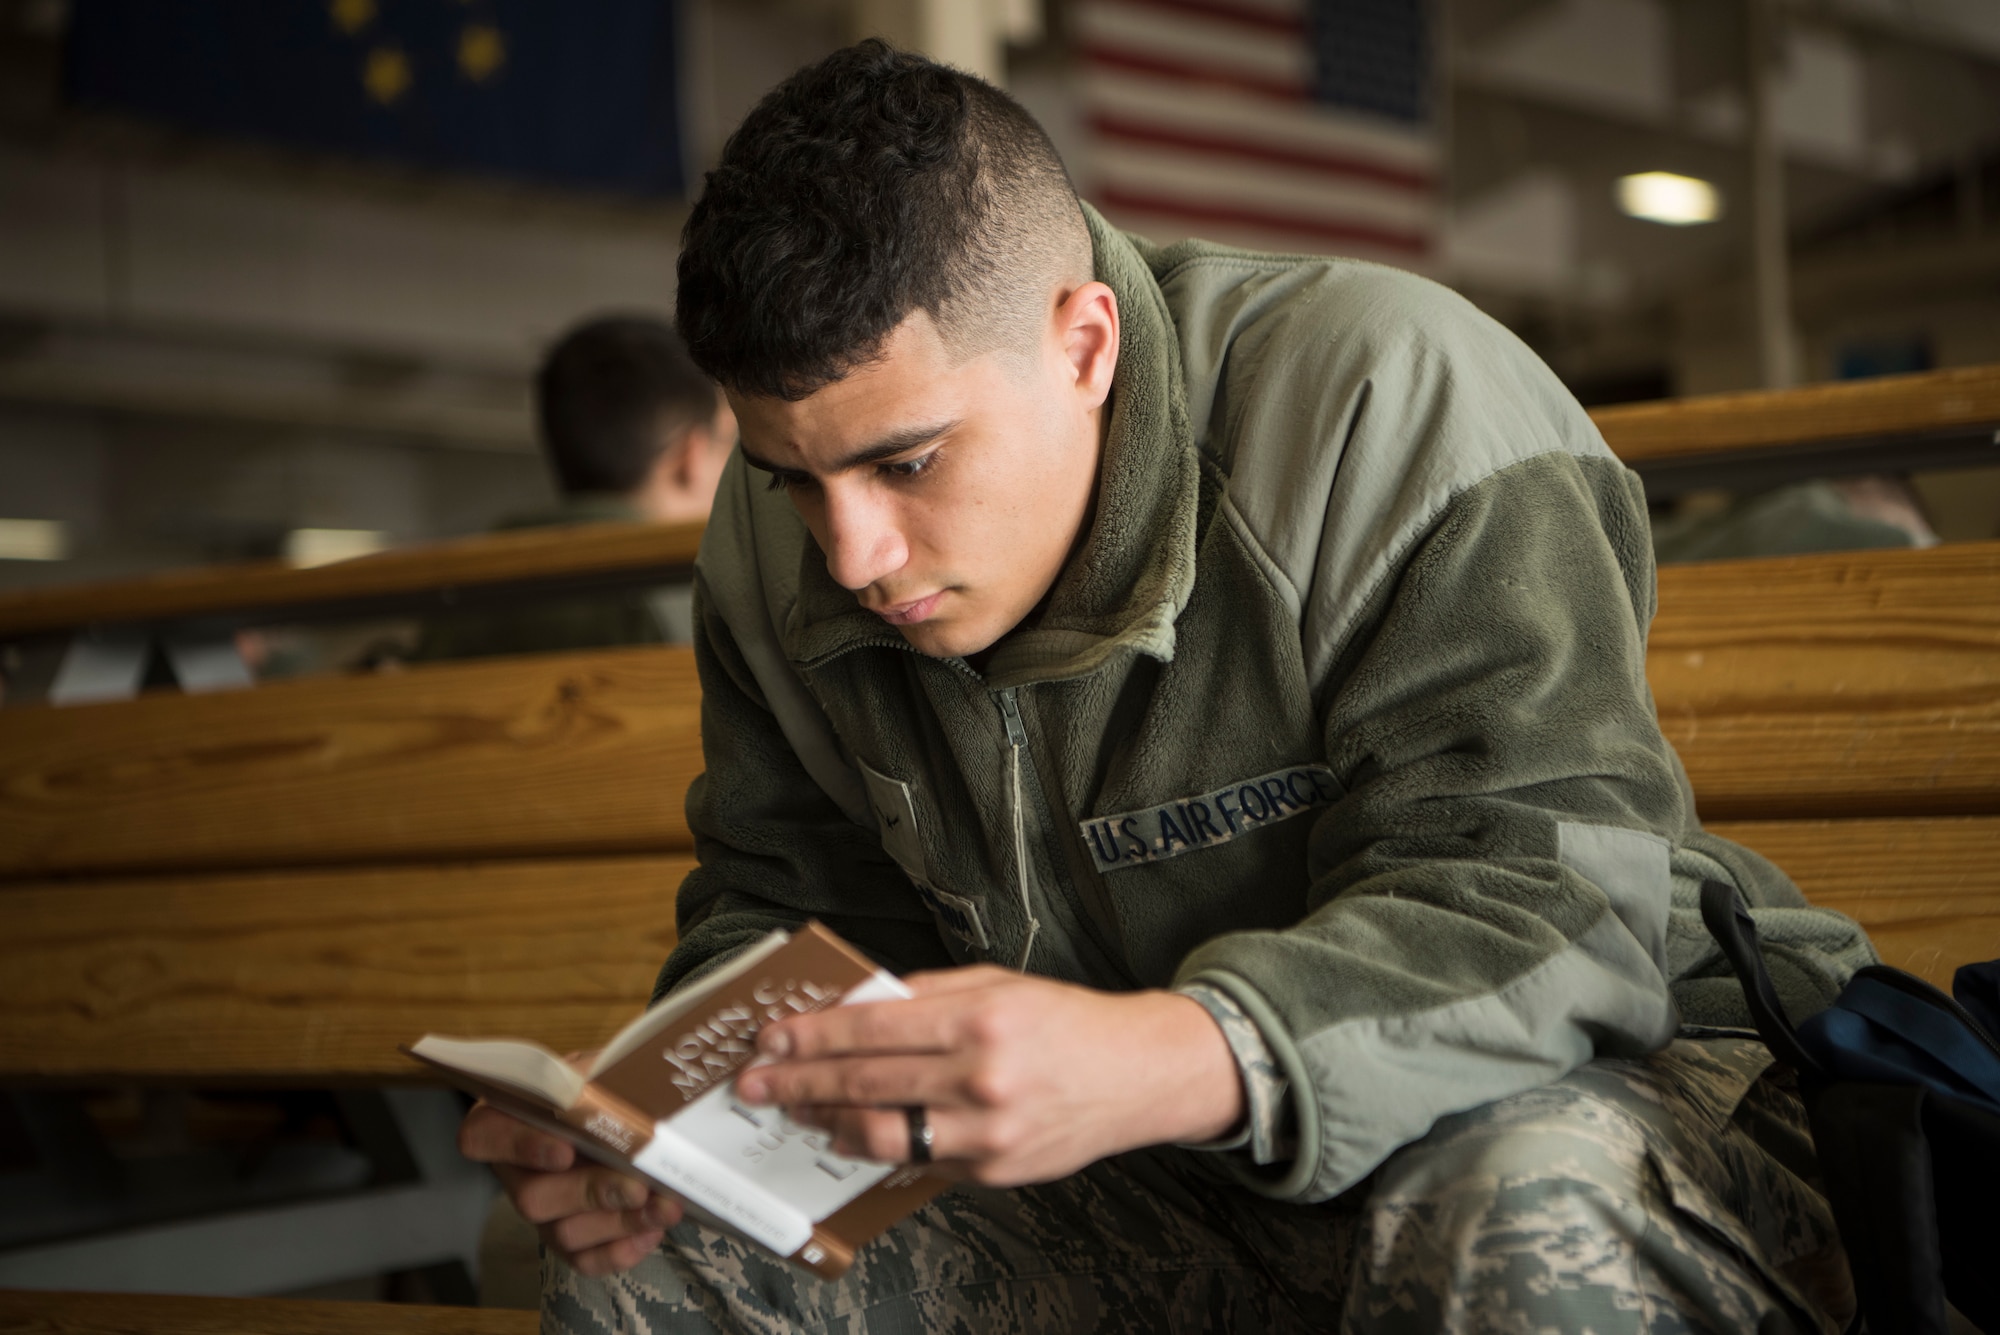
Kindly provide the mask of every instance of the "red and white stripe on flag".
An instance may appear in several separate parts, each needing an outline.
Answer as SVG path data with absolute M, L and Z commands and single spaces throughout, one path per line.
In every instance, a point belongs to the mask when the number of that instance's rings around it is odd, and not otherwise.
M 1314 54 L 1305 0 L 1079 0 L 1073 10 L 1083 73 L 1081 88 L 1087 135 L 1085 160 L 1073 164 L 1081 191 L 1116 224 L 1162 241 L 1192 236 L 1263 250 L 1356 255 L 1421 268 L 1437 233 L 1438 140 L 1428 127 L 1328 106 L 1314 96 Z

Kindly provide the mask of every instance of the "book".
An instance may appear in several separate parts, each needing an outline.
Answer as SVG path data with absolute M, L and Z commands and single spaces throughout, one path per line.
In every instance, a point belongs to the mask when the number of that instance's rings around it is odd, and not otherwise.
M 844 1274 L 861 1246 L 948 1185 L 922 1168 L 848 1158 L 832 1151 L 830 1134 L 794 1123 L 775 1107 L 750 1107 L 735 1097 L 736 1076 L 756 1062 L 755 1036 L 766 1023 L 839 1005 L 907 998 L 909 989 L 816 921 L 795 932 L 775 931 L 719 969 L 668 994 L 610 1039 L 588 1066 L 580 1069 L 539 1044 L 513 1040 L 468 1040 L 429 1034 L 402 1050 L 456 1086 L 533 1125 L 562 1137 L 600 1163 L 631 1173 L 684 1202 L 696 1217 L 748 1239 L 828 1280 Z

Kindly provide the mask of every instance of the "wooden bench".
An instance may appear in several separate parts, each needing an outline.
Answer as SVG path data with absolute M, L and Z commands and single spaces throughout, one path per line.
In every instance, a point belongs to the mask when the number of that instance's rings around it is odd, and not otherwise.
M 105 1082 L 324 1087 L 410 1082 L 393 1046 L 427 1029 L 528 1033 L 571 1047 L 599 1039 L 640 1005 L 673 938 L 673 894 L 689 863 L 681 796 L 699 764 L 698 693 L 688 649 L 650 648 L 427 666 L 405 672 L 312 678 L 213 695 L 155 691 L 119 703 L 0 710 L 0 895 L 10 913 L 10 961 L 34 961 L 36 975 L 0 984 L 0 1079 L 47 1089 Z M 687 575 L 699 531 L 632 527 L 500 536 L 305 572 L 273 567 L 179 575 L 61 595 L 21 595 L 0 605 L 0 640 L 53 639 L 110 625 L 162 636 L 193 620 L 213 635 L 275 619 L 394 614 Z M 200 1285 L 168 1264 L 205 1239 L 213 1250 L 340 1232 L 380 1269 L 451 1259 L 477 1231 L 486 1179 L 450 1149 L 455 1110 L 441 1091 L 391 1091 L 363 1109 L 378 1121 L 370 1147 L 407 1160 L 401 1178 L 359 1192 L 174 1226 L 145 1224 L 98 1246 L 146 1247 L 134 1286 Z M 92 1284 L 88 1239 L 0 1252 L 5 1282 Z M 150 1325 L 151 1303 L 107 1296 L 61 1304 L 64 1322 Z M 369 1328 L 480 1329 L 486 1315 L 380 1308 Z M 29 1293 L 9 1300 L 16 1315 L 53 1301 Z M 492 1329 L 517 1329 L 519 1313 L 492 1313 Z M 289 1306 L 243 1307 L 257 1321 Z
M 680 796 L 699 765 L 697 690 L 689 650 L 649 647 L 423 666 L 392 675 L 310 678 L 217 695 L 151 694 L 120 703 L 0 711 L 0 888 L 10 929 L 0 941 L 0 1080 L 71 1084 L 110 1079 L 316 1085 L 413 1079 L 394 1045 L 428 1029 L 522 1034 L 560 1048 L 590 1044 L 631 1014 L 672 942 L 672 894 L 690 859 Z M 1945 984 L 1958 963 L 2000 955 L 2000 543 L 1666 569 L 1648 665 L 1663 725 L 1684 756 L 1708 822 L 1784 865 L 1813 898 L 1863 920 L 1889 960 Z M 110 623 L 242 625 L 271 615 L 413 607 L 441 599 L 647 579 L 687 567 L 691 534 L 608 530 L 487 539 L 312 571 L 256 570 L 0 599 L 0 641 Z M 0 1306 L 0 1330 L 346 1330 L 521 1330 L 523 1314 L 94 1296 L 11 1295 Z
M 536 1312 L 417 1306 L 392 1307 L 366 1303 L 257 1299 L 218 1299 L 176 1296 L 0 1291 L 0 1335 L 380 1335 L 384 1332 L 405 1332 L 409 1335 L 535 1335 L 539 1324 Z
M 1603 407 L 1590 412 L 1610 447 L 1644 479 L 1649 496 L 1656 501 L 1699 489 L 1753 490 L 1807 478 L 1994 466 L 2000 457 L 2000 364 L 1807 386 L 1782 392 L 1751 391 Z

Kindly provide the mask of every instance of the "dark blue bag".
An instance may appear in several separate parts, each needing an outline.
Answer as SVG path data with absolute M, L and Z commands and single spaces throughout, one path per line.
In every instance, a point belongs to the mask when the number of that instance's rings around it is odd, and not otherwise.
M 1702 891 L 1703 919 L 1738 976 L 1757 1029 L 1777 1059 L 1797 1072 L 1828 1197 L 1853 1271 L 1861 1317 L 1874 1334 L 1949 1335 L 1946 1300 L 1986 1335 L 2000 1335 L 2000 1044 L 1973 1013 L 2000 1008 L 2000 963 L 1963 968 L 1955 980 L 1971 1009 L 1915 976 L 1882 965 L 1859 970 L 1832 1006 L 1793 1028 L 1778 1002 L 1758 946 L 1755 922 L 1732 885 L 1708 881 Z
M 1955 972 L 1953 990 L 1956 998 L 1988 1034 L 2000 1036 L 2000 959 L 1991 962 L 1964 965 Z

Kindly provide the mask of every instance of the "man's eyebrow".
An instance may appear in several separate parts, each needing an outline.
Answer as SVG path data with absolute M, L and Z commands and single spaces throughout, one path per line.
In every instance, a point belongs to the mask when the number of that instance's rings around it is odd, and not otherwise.
M 875 463 L 928 443 L 960 426 L 960 418 L 946 421 L 909 427 L 893 432 L 839 460 L 827 472 L 838 473 Z M 746 464 L 754 468 L 783 477 L 805 476 L 804 471 L 762 460 L 739 442 L 739 450 Z

